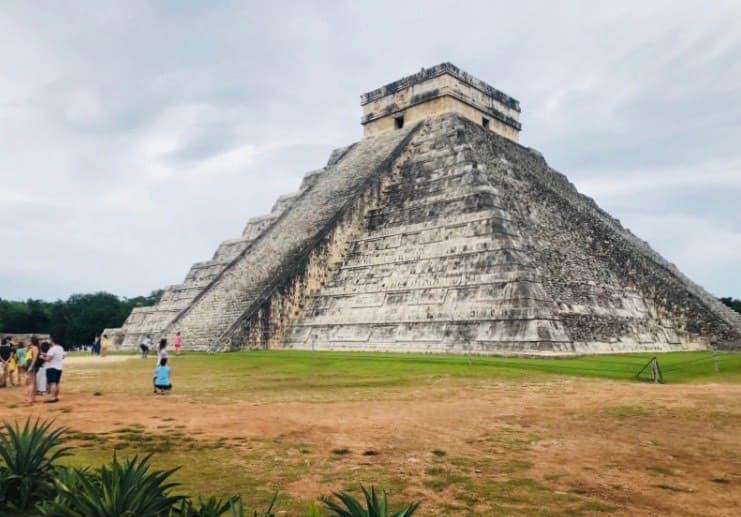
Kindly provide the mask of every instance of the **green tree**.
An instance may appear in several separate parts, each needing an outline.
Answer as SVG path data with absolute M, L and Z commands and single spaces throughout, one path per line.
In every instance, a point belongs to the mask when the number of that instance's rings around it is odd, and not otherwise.
M 126 317 L 122 315 L 121 300 L 111 293 L 99 292 L 91 294 L 80 294 L 72 295 L 67 301 L 68 323 L 66 338 L 69 344 L 91 343 L 95 334 L 101 332 L 106 328 L 119 326 Z
M 720 301 L 729 307 L 737 312 L 741 313 L 741 300 L 729 297 L 723 297 L 725 298 L 720 298 Z
M 7 332 L 27 332 L 31 325 L 31 318 L 30 311 L 26 303 L 22 302 L 2 300 L 0 303 L 0 330 Z
M 52 304 L 51 304 L 48 329 L 50 334 L 61 343 L 68 343 L 68 315 L 67 304 L 60 300 L 58 300 Z
M 49 304 L 39 300 L 27 299 L 26 304 L 29 315 L 29 323 L 27 331 L 37 333 L 44 332 L 48 332 L 49 326 L 49 313 L 48 315 Z
M 0 332 L 13 332 L 50 333 L 63 344 L 77 344 L 90 343 L 95 335 L 107 328 L 120 327 L 128 316 L 133 308 L 154 305 L 159 299 L 163 291 L 153 291 L 147 296 L 141 296 L 128 299 L 104 292 L 71 295 L 66 301 L 58 300 L 53 303 L 30 299 L 24 302 L 4 300 L 0 299 Z

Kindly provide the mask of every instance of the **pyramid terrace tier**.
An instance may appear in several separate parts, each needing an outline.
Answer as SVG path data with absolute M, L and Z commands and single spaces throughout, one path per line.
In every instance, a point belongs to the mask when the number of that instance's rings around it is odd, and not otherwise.
M 588 198 L 578 193 L 563 175 L 549 168 L 541 156 L 458 115 L 448 114 L 367 138 L 334 154 L 321 173 L 311 174 L 274 220 L 268 224 L 210 280 L 182 311 L 134 311 L 130 332 L 161 326 L 160 334 L 168 337 L 181 330 L 186 347 L 194 349 L 293 348 L 320 350 L 375 350 L 460 353 L 559 354 L 703 349 L 713 347 L 736 350 L 741 348 L 741 317 L 726 308 Z M 190 281 L 209 278 L 196 272 L 221 267 L 217 262 L 194 266 Z M 172 288 L 163 307 L 180 307 L 184 299 Z

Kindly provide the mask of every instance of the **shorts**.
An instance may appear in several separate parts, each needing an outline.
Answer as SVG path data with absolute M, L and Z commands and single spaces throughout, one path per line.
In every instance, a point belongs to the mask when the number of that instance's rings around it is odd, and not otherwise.
M 46 378 L 47 384 L 59 384 L 62 374 L 62 370 L 53 368 L 46 368 Z
M 172 389 L 172 385 L 170 384 L 166 385 L 162 385 L 154 384 L 155 388 L 162 390 L 168 390 Z

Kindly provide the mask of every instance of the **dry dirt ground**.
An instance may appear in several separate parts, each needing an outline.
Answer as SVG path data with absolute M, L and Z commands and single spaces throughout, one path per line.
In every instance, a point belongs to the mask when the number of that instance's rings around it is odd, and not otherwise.
M 377 482 L 389 488 L 393 500 L 424 500 L 419 515 L 582 514 L 605 512 L 621 515 L 741 515 L 741 385 L 708 384 L 656 385 L 563 377 L 527 382 L 513 379 L 471 383 L 455 382 L 417 388 L 390 399 L 330 402 L 256 402 L 247 400 L 212 404 L 175 393 L 165 396 L 116 394 L 114 390 L 101 396 L 74 389 L 76 373 L 71 367 L 63 380 L 69 387 L 60 404 L 25 406 L 20 388 L 0 390 L 2 419 L 7 422 L 31 416 L 54 416 L 56 422 L 79 431 L 79 451 L 110 450 L 128 432 L 130 440 L 122 446 L 137 451 L 137 436 L 168 435 L 177 443 L 163 453 L 192 466 L 186 481 L 196 486 L 223 487 L 215 477 L 234 478 L 234 491 L 258 478 L 275 483 L 291 500 L 287 514 L 300 514 L 296 508 L 333 490 L 353 487 L 353 481 Z M 70 358 L 67 365 L 82 364 L 88 358 Z M 198 443 L 216 445 L 199 449 Z

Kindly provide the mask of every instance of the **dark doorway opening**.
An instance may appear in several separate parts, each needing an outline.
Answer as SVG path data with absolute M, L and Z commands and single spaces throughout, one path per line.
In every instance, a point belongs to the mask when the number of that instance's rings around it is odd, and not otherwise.
M 395 126 L 396 129 L 400 129 L 404 127 L 404 117 L 403 115 L 399 115 L 394 118 Z

